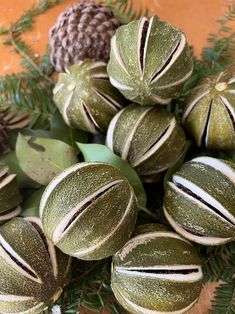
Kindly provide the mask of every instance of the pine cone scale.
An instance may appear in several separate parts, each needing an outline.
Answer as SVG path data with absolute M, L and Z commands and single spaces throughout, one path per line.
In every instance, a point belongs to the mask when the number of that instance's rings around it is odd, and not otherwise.
M 103 7 L 99 4 L 83 1 L 85 2 L 78 3 L 71 6 L 59 16 L 56 23 L 49 32 L 51 51 L 51 61 L 57 72 L 64 72 L 67 66 L 77 63 L 79 60 L 92 59 L 96 61 L 108 61 L 110 50 L 110 38 L 114 35 L 116 30 L 121 24 L 119 20 L 115 18 L 112 12 L 109 8 Z

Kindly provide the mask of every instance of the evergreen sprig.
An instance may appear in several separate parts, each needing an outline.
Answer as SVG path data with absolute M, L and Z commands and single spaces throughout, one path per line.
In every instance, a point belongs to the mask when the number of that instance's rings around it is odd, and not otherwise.
M 6 117 L 11 113 L 15 113 L 14 116 L 22 117 L 23 112 L 29 127 L 34 128 L 32 127 L 46 129 L 49 127 L 49 121 L 56 109 L 52 97 L 52 89 L 47 87 L 49 85 L 38 81 L 26 73 L 22 73 L 19 75 L 12 75 L 0 78 L 0 110 L 2 109 Z M 11 127 L 13 129 L 12 124 L 15 121 L 11 121 Z M 18 123 L 17 118 L 14 123 Z M 19 127 L 22 125 L 20 123 Z
M 235 33 L 231 23 L 235 21 L 235 3 L 233 0 L 228 6 L 228 10 L 221 19 L 217 20 L 217 22 L 219 25 L 219 30 L 217 34 L 210 34 L 208 40 L 212 47 L 206 48 L 203 51 L 203 58 L 205 62 L 207 62 L 210 67 L 216 71 L 221 71 L 225 67 L 230 64 L 234 62 L 235 46 Z
M 34 4 L 33 5 L 29 10 L 26 10 L 18 20 L 7 27 L 1 27 L 0 30 L 0 35 L 6 35 L 12 32 L 16 33 L 21 34 L 28 30 L 32 29 L 34 21 L 35 21 L 35 17 L 46 12 L 49 9 L 62 2 L 62 0 L 39 0 L 37 4 L 38 5 Z
M 127 312 L 119 305 L 115 299 L 110 286 L 110 260 L 91 262 L 79 261 L 75 260 L 73 266 L 72 278 L 70 283 L 64 290 L 62 295 L 58 303 L 60 305 L 62 313 L 67 314 L 76 314 L 82 308 L 92 311 L 96 313 L 101 313 L 104 309 L 108 310 L 110 314 L 127 314 Z
M 212 308 L 210 312 L 214 314 L 235 314 L 235 279 L 231 279 L 229 282 L 223 283 L 216 289 L 214 298 L 212 301 Z
M 61 2 L 60 0 L 41 0 L 38 5 L 34 5 L 31 9 L 26 11 L 16 22 L 5 28 L 0 28 L 0 34 L 6 35 L 5 44 L 11 46 L 15 52 L 20 55 L 24 72 L 0 78 L 0 108 L 7 118 L 12 129 L 21 128 L 27 125 L 32 128 L 39 128 L 48 129 L 49 121 L 55 110 L 52 97 L 53 82 L 50 77 L 54 69 L 50 64 L 48 51 L 40 60 L 34 53 L 31 48 L 23 41 L 22 34 L 33 27 L 35 17 Z M 75 260 L 71 281 L 64 291 L 58 302 L 63 314 L 76 314 L 78 308 L 82 307 L 100 313 L 105 308 L 109 310 L 111 314 L 123 314 L 127 312 L 118 305 L 110 288 L 110 260 L 91 263 Z M 228 23 L 235 22 L 235 1 L 232 1 L 228 8 L 228 12 L 218 21 L 220 28 L 218 34 L 211 34 L 209 38 L 210 47 L 204 49 L 201 61 L 194 58 L 194 72 L 191 78 L 186 83 L 183 94 L 169 109 L 180 116 L 185 104 L 185 98 L 190 91 L 197 83 L 201 79 L 209 75 L 217 73 L 233 63 L 235 50 L 235 33 Z M 235 314 L 235 284 L 234 280 L 235 266 L 235 242 L 215 248 L 210 248 L 198 246 L 198 251 L 202 258 L 205 280 L 223 280 L 224 282 L 217 288 L 215 297 L 212 303 L 212 313 L 219 314 Z M 149 10 L 140 3 L 139 10 L 135 8 L 133 0 L 102 0 L 103 3 L 112 9 L 114 13 L 123 23 L 127 23 L 142 16 L 149 16 Z
M 225 245 L 214 247 L 198 246 L 198 252 L 202 260 L 203 267 L 204 281 L 209 281 L 230 280 L 233 278 L 235 271 L 235 242 L 230 243 Z
M 149 17 L 149 12 L 148 8 L 144 5 L 143 6 L 144 1 L 140 1 L 140 4 L 137 10 L 135 6 L 134 5 L 134 1 L 132 0 L 101 0 L 101 4 L 102 3 L 109 7 L 113 12 L 116 17 L 121 20 L 123 24 L 126 24 L 143 16 Z
M 15 129 L 24 127 L 48 129 L 49 125 L 49 121 L 55 110 L 55 106 L 53 102 L 52 88 L 54 83 L 50 76 L 54 70 L 50 62 L 48 50 L 42 58 L 35 54 L 31 47 L 25 43 L 22 37 L 24 32 L 32 28 L 36 16 L 45 12 L 52 7 L 60 3 L 62 0 L 40 0 L 37 5 L 33 5 L 31 9 L 25 11 L 19 19 L 8 27 L 0 29 L 0 33 L 8 36 L 3 41 L 4 45 L 11 46 L 13 51 L 17 53 L 21 58 L 20 63 L 25 71 L 17 74 L 0 77 L 0 112 L 4 114 L 9 129 Z

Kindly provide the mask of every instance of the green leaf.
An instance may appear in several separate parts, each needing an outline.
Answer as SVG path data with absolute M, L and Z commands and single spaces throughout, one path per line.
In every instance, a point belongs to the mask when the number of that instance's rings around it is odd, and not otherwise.
M 45 138 L 37 138 L 28 136 L 24 136 L 21 134 L 19 134 L 16 145 L 16 155 L 18 159 L 20 166 L 25 173 L 32 179 L 37 182 L 43 185 L 47 185 L 55 176 L 66 168 L 78 162 L 74 149 L 65 143 L 57 140 Z
M 186 155 L 192 144 L 192 141 L 188 140 L 186 143 L 183 151 L 179 158 L 178 158 L 173 166 L 168 169 L 164 177 L 164 189 L 166 189 L 167 182 L 170 181 L 171 181 L 172 177 L 174 174 L 176 172 L 181 168 L 185 160 Z
M 51 138 L 50 132 L 45 130 L 39 129 L 35 130 L 26 128 L 21 130 L 21 134 L 24 135 L 34 137 L 47 138 Z
M 146 207 L 146 196 L 144 188 L 141 181 L 139 177 L 135 171 L 127 162 L 123 160 L 118 156 L 113 153 L 109 148 L 104 145 L 98 144 L 87 144 L 77 143 L 78 147 L 83 155 L 85 161 L 98 161 L 110 164 L 115 166 L 120 169 L 123 174 L 128 180 L 135 192 L 137 199 L 139 207 Z
M 71 146 L 75 149 L 77 150 L 78 148 L 76 144 L 76 142 L 80 142 L 85 143 L 88 141 L 88 135 L 85 131 L 73 129 L 66 125 L 58 110 L 56 112 L 53 116 L 50 121 L 51 130 L 50 133 L 52 138 L 60 140 L 66 143 Z
M 32 193 L 21 205 L 22 209 L 23 207 L 23 213 L 22 211 L 21 216 L 26 217 L 33 217 L 31 216 L 39 217 L 39 207 L 41 198 L 43 193 L 45 189 L 43 188 L 42 188 Z
M 17 174 L 17 181 L 19 188 L 37 188 L 41 185 L 31 179 L 24 173 L 19 165 L 16 155 L 17 154 L 13 151 L 9 153 L 1 156 L 0 157 L 0 163 L 8 166 L 9 168 L 9 173 L 12 174 Z

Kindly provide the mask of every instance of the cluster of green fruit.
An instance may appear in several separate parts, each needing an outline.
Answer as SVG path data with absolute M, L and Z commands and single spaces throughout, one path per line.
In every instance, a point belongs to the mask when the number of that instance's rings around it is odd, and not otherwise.
M 111 286 L 118 301 L 126 310 L 136 314 L 172 313 L 177 314 L 184 313 L 197 302 L 202 286 L 202 269 L 195 249 L 190 241 L 206 245 L 218 245 L 235 239 L 235 165 L 224 160 L 203 156 L 185 163 L 167 184 L 164 199 L 164 213 L 174 232 L 168 227 L 157 224 L 147 224 L 135 228 L 137 213 L 139 205 L 133 188 L 117 167 L 101 162 L 81 162 L 66 169 L 51 181 L 43 194 L 40 204 L 40 220 L 35 218 L 14 218 L 0 227 L 0 313 L 39 313 L 58 298 L 64 286 L 69 280 L 70 256 L 85 260 L 97 260 L 113 256 Z M 164 172 L 175 163 L 184 151 L 186 140 L 185 132 L 172 113 L 163 107 L 173 99 L 179 97 L 185 81 L 192 75 L 193 65 L 191 53 L 184 36 L 181 31 L 154 17 L 149 20 L 145 18 L 120 27 L 112 38 L 109 65 L 99 61 L 85 60 L 68 67 L 65 73 L 61 73 L 54 91 L 54 100 L 65 121 L 70 127 L 84 130 L 92 133 L 107 132 L 106 144 L 109 148 L 132 166 L 144 182 L 154 182 L 161 179 Z M 199 146 L 217 149 L 235 149 L 235 75 L 232 70 L 203 81 L 191 92 L 183 117 L 183 124 Z M 4 172 L 1 178 L 1 191 L 12 189 L 12 181 Z M 19 205 L 19 199 L 10 206 L 1 210 L 5 212 Z M 1 196 L 3 204 L 7 194 Z

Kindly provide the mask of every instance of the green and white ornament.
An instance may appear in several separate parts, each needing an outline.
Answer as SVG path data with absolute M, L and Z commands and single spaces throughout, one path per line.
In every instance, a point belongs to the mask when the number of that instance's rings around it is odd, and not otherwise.
M 172 98 L 176 98 L 180 95 L 184 83 L 191 75 L 193 68 L 193 63 L 191 53 L 184 34 L 178 29 L 160 20 L 154 16 L 149 20 L 145 17 L 118 28 L 111 41 L 111 52 L 107 70 L 110 77 L 110 82 L 128 99 L 142 105 L 166 104 L 170 102 Z
M 70 272 L 71 258 L 65 255 L 55 248 L 50 241 L 45 238 L 42 231 L 40 220 L 32 217 L 27 219 L 19 218 L 15 218 L 0 227 L 0 272 L 1 276 L 0 295 L 0 312 L 12 314 L 35 314 L 40 313 L 59 298 L 63 288 L 68 281 Z
M 71 127 L 84 130 L 92 133 L 105 132 L 111 119 L 125 104 L 125 100 L 119 92 L 110 84 L 106 69 L 106 64 L 103 62 L 97 62 L 89 60 L 79 62 L 75 65 L 71 66 L 66 69 L 66 73 L 61 73 L 54 89 L 54 100 L 63 117 L 65 122 Z
M 235 149 L 235 70 L 227 70 L 217 75 L 206 79 L 199 83 L 191 92 L 188 98 L 188 103 L 183 116 L 183 123 L 185 127 L 195 140 L 198 146 L 205 146 L 210 149 Z
M 112 255 L 122 247 L 130 237 L 134 229 L 136 220 L 137 210 L 137 204 L 136 197 L 132 188 L 127 180 L 122 174 L 118 168 L 108 164 L 90 162 L 92 163 L 80 163 L 69 168 L 64 171 L 52 180 L 43 194 L 40 205 L 40 215 L 45 234 L 50 240 L 66 254 L 85 260 L 98 260 Z
M 20 214 L 22 208 L 18 205 L 22 202 L 22 197 L 19 191 L 19 189 L 17 185 L 16 175 L 14 174 L 9 174 L 9 169 L 8 167 L 4 165 L 0 165 L 0 222 L 8 220 Z
M 143 106 L 132 104 L 125 108 L 115 115 L 110 124 L 107 133 L 106 144 L 112 151 L 123 159 L 128 161 L 144 181 L 154 181 L 158 178 L 160 173 L 172 166 L 182 153 L 185 145 L 185 137 L 184 132 L 172 114 L 162 107 L 158 106 Z
M 122 249 L 115 254 L 113 258 L 111 284 L 112 289 L 119 303 L 129 312 L 135 314 L 179 314 L 184 313 L 192 307 L 197 302 L 202 286 L 202 272 L 200 260 L 195 249 L 192 244 L 175 233 L 169 230 L 164 226 L 151 224 L 138 227 L 137 231 L 134 237 L 126 243 Z
M 235 239 L 235 165 L 231 162 L 209 157 L 199 157 L 185 163 L 181 169 L 173 175 L 172 182 L 168 182 L 164 199 L 164 212 L 167 219 L 176 232 L 188 239 L 197 243 L 207 245 L 220 245 L 231 241 Z

